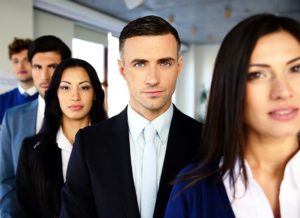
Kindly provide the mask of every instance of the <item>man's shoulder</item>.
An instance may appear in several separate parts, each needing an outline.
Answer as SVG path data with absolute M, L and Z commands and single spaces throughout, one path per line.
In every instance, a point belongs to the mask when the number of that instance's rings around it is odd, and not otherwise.
M 87 127 L 83 129 L 84 132 L 88 134 L 94 134 L 94 133 L 98 134 L 102 134 L 107 132 L 111 132 L 111 130 L 116 130 L 114 129 L 125 125 L 127 125 L 128 127 L 127 116 L 126 112 L 122 111 L 122 112 L 112 117 Z
M 184 124 L 184 123 L 188 125 L 198 126 L 202 126 L 202 124 L 197 120 L 189 116 L 178 109 L 174 106 L 174 115 L 173 119 L 175 119 L 175 120 Z
M 20 114 L 23 114 L 25 110 L 35 109 L 33 108 L 37 107 L 38 103 L 38 99 L 37 99 L 33 101 L 32 101 L 19 105 L 12 107 L 8 109 L 7 108 L 6 115 L 7 116 L 16 116 Z
M 37 98 L 36 100 L 28 102 L 25 103 L 11 108 L 9 109 L 8 110 L 12 112 L 14 112 L 23 111 L 24 109 L 37 107 L 38 103 L 38 102 Z
M 14 88 L 14 89 L 8 91 L 1 94 L 0 95 L 0 99 L 4 99 L 9 98 L 9 97 L 14 95 L 18 92 L 18 88 Z

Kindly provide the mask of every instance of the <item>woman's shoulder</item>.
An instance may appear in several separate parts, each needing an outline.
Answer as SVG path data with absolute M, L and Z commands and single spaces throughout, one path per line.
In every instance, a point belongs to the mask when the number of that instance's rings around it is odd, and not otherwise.
M 195 164 L 190 164 L 181 170 L 177 178 L 178 178 L 174 185 L 173 189 L 173 193 L 179 193 L 176 195 L 182 194 L 186 196 L 184 197 L 190 198 L 194 196 L 202 196 L 212 194 L 219 191 L 220 187 L 222 190 L 223 186 L 223 183 L 216 180 L 216 176 L 212 173 L 211 175 L 207 174 L 207 176 L 202 178 L 198 177 L 197 176 L 200 171 L 204 169 L 198 164 L 193 163 Z
M 197 164 L 190 164 L 182 170 L 179 175 L 184 176 L 179 180 L 175 183 L 169 200 L 165 218 L 166 217 L 210 217 L 208 218 L 217 217 L 234 217 L 223 183 L 215 180 L 216 176 L 212 173 L 211 176 L 197 178 L 197 173 L 203 169 Z
M 40 135 L 36 134 L 38 135 L 31 136 L 24 139 L 22 144 L 22 148 L 27 150 L 31 150 L 37 147 L 39 143 L 40 139 Z

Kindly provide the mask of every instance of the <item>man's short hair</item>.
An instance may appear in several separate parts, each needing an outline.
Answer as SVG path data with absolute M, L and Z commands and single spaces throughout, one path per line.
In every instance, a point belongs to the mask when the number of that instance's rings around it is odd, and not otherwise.
M 121 54 L 124 46 L 125 40 L 132 37 L 141 36 L 153 36 L 171 34 L 174 36 L 177 42 L 178 51 L 180 51 L 181 42 L 180 41 L 179 35 L 177 31 L 172 25 L 162 18 L 157 16 L 149 15 L 151 16 L 147 16 L 139 18 L 128 23 L 123 29 L 120 34 L 119 41 L 119 50 Z
M 53 52 L 55 52 L 61 55 L 61 59 L 64 60 L 71 57 L 71 51 L 69 48 L 62 40 L 55 36 L 51 35 L 44 35 L 46 36 L 42 36 L 34 40 L 29 48 L 28 53 L 28 61 L 31 62 L 33 57 L 36 53 Z
M 10 61 L 13 55 L 18 53 L 24 50 L 28 50 L 32 42 L 32 40 L 28 38 L 24 39 L 18 38 L 16 36 L 11 44 L 9 44 L 8 49 L 8 54 Z

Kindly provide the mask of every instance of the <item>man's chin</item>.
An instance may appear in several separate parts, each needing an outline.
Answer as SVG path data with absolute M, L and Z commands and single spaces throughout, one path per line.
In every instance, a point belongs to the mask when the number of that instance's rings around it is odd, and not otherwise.
M 29 82 L 33 82 L 33 79 L 31 78 L 19 78 L 18 80 L 21 82 L 25 83 Z

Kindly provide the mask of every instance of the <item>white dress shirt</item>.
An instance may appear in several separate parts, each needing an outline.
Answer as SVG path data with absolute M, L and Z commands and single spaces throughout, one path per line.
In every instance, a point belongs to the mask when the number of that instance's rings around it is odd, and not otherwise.
M 32 96 L 37 93 L 37 90 L 35 86 L 33 86 L 30 88 L 26 90 L 22 88 L 20 84 L 19 83 L 18 88 L 19 92 L 23 95 L 26 93 L 27 94 L 30 96 Z
M 64 182 L 66 181 L 66 175 L 68 164 L 70 157 L 73 146 L 72 145 L 69 141 L 64 134 L 61 125 L 60 127 L 57 134 L 57 138 L 56 138 L 58 146 L 61 150 L 62 163 L 62 167 Z
M 144 135 L 143 133 L 144 127 L 150 122 L 136 112 L 133 109 L 129 104 L 127 109 L 129 130 L 130 148 L 132 171 L 139 209 L 140 211 L 141 201 L 141 187 L 143 154 L 144 146 Z M 158 133 L 154 139 L 157 150 L 157 187 L 159 187 L 159 184 L 166 151 L 167 144 L 170 127 L 174 109 L 172 103 L 168 110 L 152 121 L 151 122 L 154 127 Z
M 235 198 L 233 198 L 233 188 L 229 184 L 229 177 L 227 176 L 224 177 L 224 183 L 226 190 L 228 196 L 232 206 L 236 218 L 274 218 L 273 212 L 268 200 L 265 194 L 260 186 L 256 181 L 252 174 L 251 169 L 246 161 L 246 168 L 248 179 L 248 185 L 246 191 L 244 184 L 242 180 L 242 176 L 238 168 L 238 163 L 236 164 L 235 169 L 235 173 L 239 173 L 237 179 L 235 186 L 236 189 Z M 283 179 L 280 186 L 279 198 L 280 206 L 281 218 L 300 218 L 300 152 L 299 150 L 287 164 L 285 168 L 284 175 Z
M 36 127 L 36 133 L 38 133 L 41 128 L 44 117 L 45 107 L 45 102 L 44 98 L 42 98 L 39 94 L 38 99 L 38 105 L 37 112 Z

